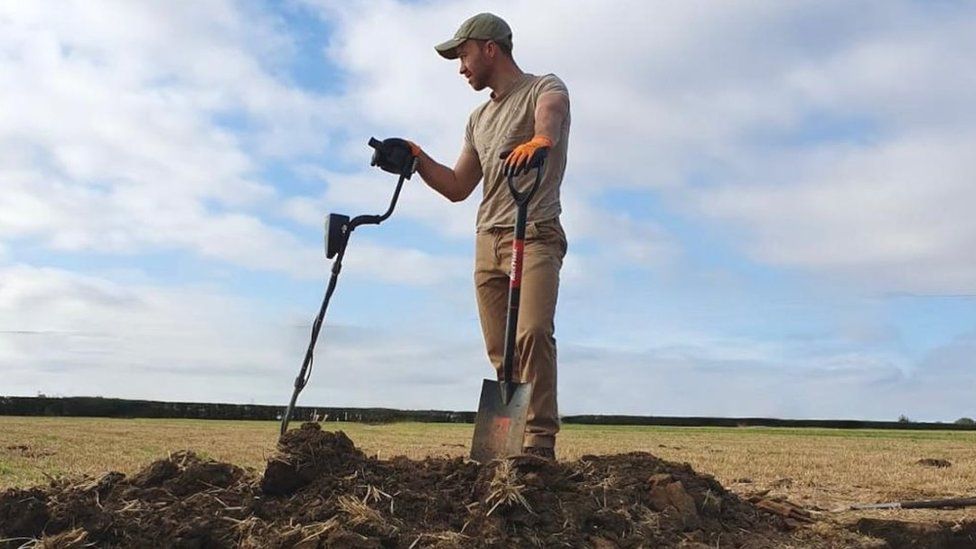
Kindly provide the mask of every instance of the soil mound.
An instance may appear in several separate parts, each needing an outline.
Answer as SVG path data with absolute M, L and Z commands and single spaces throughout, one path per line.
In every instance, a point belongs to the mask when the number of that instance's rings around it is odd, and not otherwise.
M 289 431 L 282 437 L 278 444 L 278 454 L 269 461 L 261 485 L 262 492 L 269 495 L 288 495 L 318 479 L 341 477 L 346 475 L 360 467 L 365 458 L 362 452 L 355 448 L 354 443 L 342 432 L 322 432 L 318 423 L 304 423 L 300 429 Z
M 787 520 L 769 514 L 729 492 L 709 476 L 697 474 L 689 465 L 666 462 L 646 453 L 583 457 L 577 462 L 552 463 L 530 456 L 482 464 L 459 458 L 429 458 L 418 462 L 401 457 L 383 461 L 363 454 L 343 432 L 322 432 L 317 424 L 307 424 L 284 435 L 263 476 L 228 464 L 203 459 L 186 451 L 155 462 L 128 479 L 119 472 L 75 483 L 57 482 L 46 487 L 0 493 L 0 541 L 0 546 L 17 547 L 30 539 L 43 540 L 47 547 L 146 547 L 403 547 L 732 547 L 835 546 L 791 527 Z

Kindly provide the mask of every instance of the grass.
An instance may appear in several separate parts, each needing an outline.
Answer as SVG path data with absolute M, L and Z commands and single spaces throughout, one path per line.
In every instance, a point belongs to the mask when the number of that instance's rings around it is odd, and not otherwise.
M 699 472 L 712 474 L 725 486 L 744 495 L 766 490 L 812 508 L 828 509 L 850 503 L 976 495 L 976 432 L 855 430 L 778 428 L 719 428 L 565 425 L 556 451 L 560 460 L 575 460 L 584 455 L 645 451 L 671 461 L 688 462 Z M 38 485 L 51 476 L 99 475 L 114 470 L 130 474 L 171 452 L 189 449 L 207 457 L 261 470 L 274 449 L 279 424 L 273 422 L 127 419 L 0 417 L 0 489 Z M 365 453 L 385 458 L 400 454 L 416 459 L 432 455 L 455 456 L 466 455 L 472 432 L 472 425 L 407 423 L 372 425 L 352 423 L 325 423 L 325 429 L 345 431 Z M 948 459 L 952 467 L 937 469 L 916 464 L 922 458 Z M 965 510 L 958 517 L 976 518 L 976 510 Z

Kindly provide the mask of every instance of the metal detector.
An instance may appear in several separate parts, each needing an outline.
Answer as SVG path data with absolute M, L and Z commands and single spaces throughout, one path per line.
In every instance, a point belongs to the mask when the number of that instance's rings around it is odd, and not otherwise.
M 378 225 L 391 215 L 397 202 L 403 183 L 416 171 L 417 159 L 412 153 L 408 142 L 399 138 L 389 138 L 381 141 L 371 138 L 367 144 L 374 149 L 371 165 L 400 176 L 387 211 L 380 215 L 362 215 L 352 218 L 343 214 L 329 213 L 325 223 L 325 249 L 327 259 L 335 258 L 331 271 L 331 277 L 321 307 L 312 325 L 311 338 L 299 373 L 295 380 L 293 393 L 282 419 L 280 435 L 285 435 L 299 394 L 307 384 L 311 374 L 314 350 L 330 299 L 334 291 L 342 265 L 342 261 L 352 230 L 361 225 Z

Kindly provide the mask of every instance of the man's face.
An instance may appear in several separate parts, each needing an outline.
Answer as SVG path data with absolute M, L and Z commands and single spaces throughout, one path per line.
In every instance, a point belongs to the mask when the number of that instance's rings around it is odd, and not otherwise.
M 467 40 L 457 48 L 460 65 L 459 73 L 465 77 L 474 90 L 479 91 L 485 88 L 488 84 L 494 60 L 489 51 L 490 45 L 484 42 L 473 40 Z

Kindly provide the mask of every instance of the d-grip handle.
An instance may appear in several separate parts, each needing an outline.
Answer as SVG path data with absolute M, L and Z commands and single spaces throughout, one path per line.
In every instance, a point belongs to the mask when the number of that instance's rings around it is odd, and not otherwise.
M 515 202 L 519 206 L 525 206 L 537 190 L 540 184 L 545 162 L 549 150 L 547 147 L 538 149 L 526 164 L 513 171 L 507 175 L 507 184 Z M 532 169 L 536 169 L 536 175 L 534 183 L 528 190 L 520 192 L 514 185 L 514 178 L 522 173 L 526 173 Z M 508 158 L 512 151 L 510 150 L 501 153 L 500 158 L 504 160 Z M 503 171 L 505 166 L 503 163 Z

